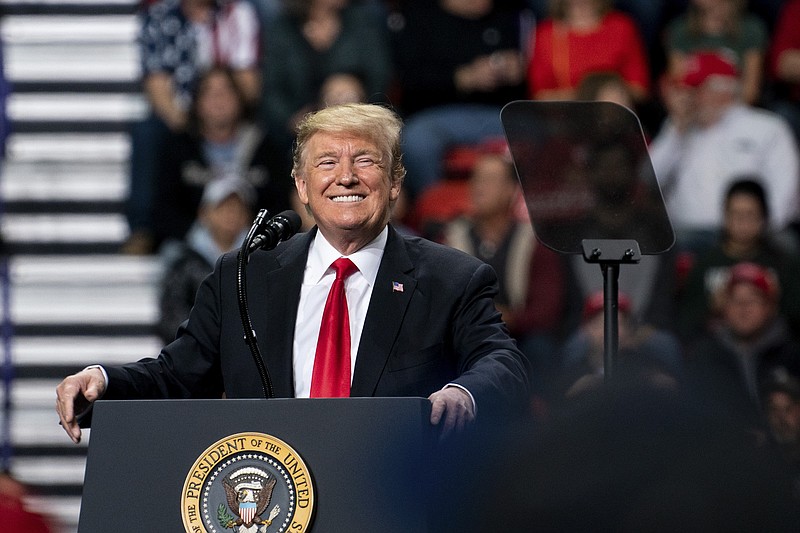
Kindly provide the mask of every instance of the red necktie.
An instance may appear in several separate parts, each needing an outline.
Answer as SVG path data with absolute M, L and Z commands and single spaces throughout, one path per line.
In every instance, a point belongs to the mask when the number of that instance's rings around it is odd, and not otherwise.
M 314 362 L 310 394 L 311 397 L 350 397 L 351 343 L 349 317 L 344 285 L 346 279 L 358 269 L 353 262 L 346 258 L 339 258 L 331 265 L 337 275 L 331 287 L 324 309 Z

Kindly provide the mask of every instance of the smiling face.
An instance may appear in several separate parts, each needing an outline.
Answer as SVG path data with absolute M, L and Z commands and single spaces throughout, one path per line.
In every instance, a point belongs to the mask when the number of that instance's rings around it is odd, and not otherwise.
M 372 241 L 382 230 L 389 220 L 391 206 L 399 195 L 400 181 L 390 179 L 389 166 L 389 154 L 382 153 L 377 144 L 364 135 L 342 132 L 317 131 L 306 142 L 299 165 L 295 172 L 295 182 L 301 202 L 309 208 L 319 229 L 328 241 L 342 253 L 348 255 Z

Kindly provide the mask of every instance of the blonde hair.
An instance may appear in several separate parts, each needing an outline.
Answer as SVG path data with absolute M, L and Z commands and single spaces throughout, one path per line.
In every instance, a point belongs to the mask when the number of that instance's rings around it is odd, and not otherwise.
M 308 141 L 317 132 L 354 134 L 372 140 L 381 151 L 381 167 L 385 169 L 392 183 L 403 182 L 406 171 L 402 162 L 401 139 L 402 121 L 398 115 L 387 107 L 375 104 L 349 103 L 324 108 L 320 110 L 306 115 L 297 127 L 297 135 L 293 151 L 293 160 L 292 177 L 295 178 L 302 166 Z

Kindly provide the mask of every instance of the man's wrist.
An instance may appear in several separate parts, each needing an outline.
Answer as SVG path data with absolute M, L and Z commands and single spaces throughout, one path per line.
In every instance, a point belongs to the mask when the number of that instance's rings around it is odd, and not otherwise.
M 85 371 L 93 369 L 99 369 L 103 375 L 104 381 L 104 387 L 103 391 L 105 391 L 108 387 L 109 382 L 109 378 L 107 372 L 103 366 L 98 364 L 94 364 L 88 366 L 83 369 Z
M 457 388 L 465 392 L 468 396 L 471 402 L 473 409 L 473 413 L 476 417 L 477 413 L 477 405 L 473 395 L 467 388 L 457 383 L 452 382 L 447 384 L 444 388 L 453 387 Z

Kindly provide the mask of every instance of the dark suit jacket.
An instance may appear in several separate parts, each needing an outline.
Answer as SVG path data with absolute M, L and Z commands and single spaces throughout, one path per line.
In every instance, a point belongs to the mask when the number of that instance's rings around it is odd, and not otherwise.
M 490 267 L 465 253 L 421 239 L 403 237 L 390 227 L 387 244 L 378 272 L 362 334 L 352 385 L 352 396 L 427 396 L 452 381 L 472 392 L 479 411 L 496 407 L 503 410 L 524 404 L 528 396 L 527 362 L 508 334 L 492 302 L 497 290 L 497 277 Z M 236 253 L 228 253 L 219 260 L 213 273 L 202 283 L 188 321 L 180 328 L 177 339 L 165 347 L 158 357 L 118 367 L 108 367 L 109 385 L 104 398 L 220 398 L 223 393 L 229 398 L 263 398 L 259 376 L 243 334 L 236 289 L 237 267 Z M 247 269 L 247 294 L 251 317 L 261 353 L 271 376 L 276 397 L 293 397 L 292 346 L 296 314 L 309 246 L 315 235 L 314 230 L 289 239 L 270 252 L 258 251 L 251 256 Z M 402 290 L 393 290 L 393 281 L 402 284 Z

